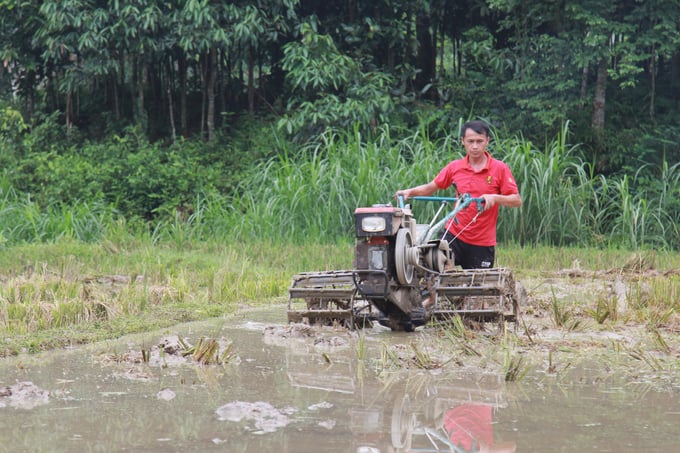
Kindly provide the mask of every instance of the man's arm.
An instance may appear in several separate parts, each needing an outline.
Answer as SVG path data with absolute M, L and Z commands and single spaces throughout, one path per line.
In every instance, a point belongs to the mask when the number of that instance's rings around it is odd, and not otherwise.
M 521 197 L 518 193 L 516 194 L 505 195 L 495 194 L 485 194 L 481 197 L 485 199 L 484 210 L 489 209 L 496 205 L 508 207 L 519 207 L 522 205 L 522 201 Z
M 417 196 L 430 196 L 440 189 L 435 182 L 431 180 L 431 182 L 411 188 L 402 190 L 398 190 L 395 195 L 397 198 L 400 194 L 404 199 L 405 202 L 409 197 Z

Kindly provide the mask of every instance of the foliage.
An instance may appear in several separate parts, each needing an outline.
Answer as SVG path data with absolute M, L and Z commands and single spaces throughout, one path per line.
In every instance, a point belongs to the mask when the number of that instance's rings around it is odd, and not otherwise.
M 12 142 L 16 142 L 18 137 L 25 131 L 26 131 L 28 127 L 25 123 L 23 117 L 20 112 L 9 106 L 5 106 L 0 112 L 0 139 L 4 142 L 8 141 Z
M 133 129 L 129 129 L 123 135 L 110 137 L 107 141 L 96 143 L 86 142 L 77 147 L 52 145 L 49 152 L 35 152 L 33 147 L 39 147 L 43 142 L 40 132 L 31 135 L 24 143 L 21 156 L 16 156 L 15 171 L 5 173 L 20 192 L 29 193 L 39 207 L 55 204 L 74 205 L 86 200 L 113 206 L 129 218 L 140 218 L 150 220 L 160 215 L 173 215 L 177 211 L 187 214 L 191 212 L 194 194 L 204 191 L 222 190 L 226 192 L 237 182 L 229 178 L 230 172 L 224 169 L 228 165 L 233 169 L 247 163 L 228 159 L 223 155 L 216 156 L 205 152 L 206 147 L 199 143 L 181 140 L 170 146 L 149 143 L 144 135 Z
M 192 0 L 107 2 L 84 0 L 51 0 L 40 2 L 9 0 L 0 2 L 0 98 L 24 116 L 24 123 L 32 128 L 56 118 L 67 141 L 76 144 L 136 128 L 150 139 L 171 142 L 196 135 L 214 141 L 244 115 L 272 115 L 281 130 L 303 140 L 331 128 L 348 130 L 358 124 L 365 135 L 405 120 L 417 125 L 418 112 L 440 109 L 458 116 L 482 116 L 504 129 L 517 131 L 535 143 L 552 138 L 568 120 L 587 161 L 597 161 L 596 171 L 609 174 L 624 170 L 629 155 L 641 160 L 666 153 L 667 162 L 678 161 L 677 58 L 680 41 L 680 0 L 652 0 L 643 2 L 583 0 L 576 2 L 497 0 L 462 2 L 392 0 L 381 2 L 301 2 L 297 0 L 273 0 L 222 2 Z
M 287 112 L 279 122 L 279 127 L 291 134 L 302 134 L 307 136 L 324 131 L 327 127 L 344 128 L 357 124 L 365 131 L 376 125 L 385 123 L 395 106 L 389 92 L 395 82 L 388 74 L 377 71 L 366 72 L 357 61 L 339 51 L 331 36 L 318 34 L 313 24 L 302 24 L 301 31 L 302 37 L 300 42 L 289 42 L 283 49 L 282 67 L 286 73 L 286 79 L 291 88 L 291 97 L 286 108 Z

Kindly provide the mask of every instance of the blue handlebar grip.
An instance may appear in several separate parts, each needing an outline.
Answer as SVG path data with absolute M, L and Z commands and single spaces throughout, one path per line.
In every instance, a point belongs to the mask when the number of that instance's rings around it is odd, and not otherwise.
M 413 196 L 412 199 L 416 200 L 431 201 L 454 202 L 458 200 L 458 198 L 456 197 L 448 197 L 426 196 Z
M 405 207 L 404 202 L 404 200 L 403 195 L 399 194 L 397 197 L 398 201 L 398 207 L 402 209 Z

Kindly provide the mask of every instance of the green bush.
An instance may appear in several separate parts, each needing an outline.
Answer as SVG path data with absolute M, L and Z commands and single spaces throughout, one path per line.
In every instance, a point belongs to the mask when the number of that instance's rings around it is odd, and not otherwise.
M 109 204 L 127 217 L 137 217 L 149 220 L 166 215 L 173 216 L 175 211 L 190 212 L 195 194 L 200 191 L 210 191 L 220 186 L 222 175 L 227 173 L 219 163 L 212 165 L 202 153 L 203 147 L 195 143 L 181 141 L 171 146 L 150 143 L 141 135 L 133 130 L 122 136 L 114 136 L 101 143 L 85 143 L 79 146 L 55 147 L 43 152 L 27 151 L 17 164 L 13 180 L 15 187 L 23 193 L 28 193 L 41 207 L 59 203 L 70 205 L 83 201 Z

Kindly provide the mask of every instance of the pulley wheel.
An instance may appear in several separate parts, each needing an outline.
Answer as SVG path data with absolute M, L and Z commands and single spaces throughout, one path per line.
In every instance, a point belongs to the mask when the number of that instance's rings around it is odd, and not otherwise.
M 413 260 L 412 239 L 410 231 L 407 229 L 403 228 L 398 231 L 395 246 L 395 268 L 398 282 L 403 285 L 410 285 L 413 280 L 414 271 Z
M 416 424 L 416 417 L 415 413 L 411 412 L 409 395 L 405 394 L 401 400 L 395 402 L 392 413 L 391 424 L 391 439 L 393 447 L 402 451 L 407 451 L 411 450 L 413 432 Z

